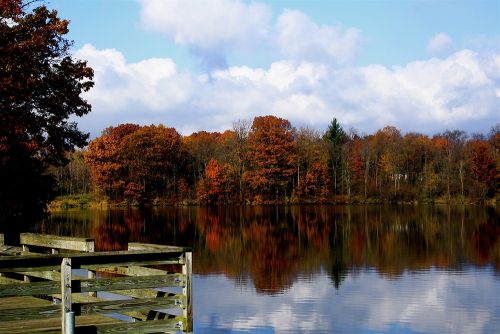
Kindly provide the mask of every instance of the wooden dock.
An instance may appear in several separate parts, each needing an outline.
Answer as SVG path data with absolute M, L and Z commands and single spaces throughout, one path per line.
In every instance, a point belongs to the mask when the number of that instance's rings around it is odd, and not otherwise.
M 192 300 L 192 251 L 188 248 L 149 244 L 129 243 L 127 251 L 95 252 L 94 241 L 90 239 L 23 233 L 20 237 L 22 247 L 18 248 L 2 245 L 4 236 L 0 235 L 0 265 L 0 334 L 17 333 L 191 333 L 193 329 Z

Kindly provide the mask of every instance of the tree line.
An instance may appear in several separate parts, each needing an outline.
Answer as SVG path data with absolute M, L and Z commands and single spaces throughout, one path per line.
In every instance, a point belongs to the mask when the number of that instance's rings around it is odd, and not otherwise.
M 310 127 L 294 128 L 288 120 L 272 116 L 260 116 L 251 121 L 239 120 L 233 124 L 233 128 L 222 133 L 200 131 L 184 137 L 174 129 L 161 125 L 141 126 L 134 124 L 124 124 L 105 129 L 100 137 L 95 138 L 83 152 L 73 153 L 70 164 L 57 172 L 60 177 L 59 190 L 61 194 L 83 192 L 88 188 L 115 203 L 140 204 L 251 204 L 385 202 L 418 201 L 437 201 L 456 202 L 489 199 L 498 195 L 500 175 L 500 125 L 494 126 L 488 135 L 478 134 L 469 136 L 462 130 L 447 131 L 431 136 L 413 132 L 402 134 L 396 127 L 388 126 L 371 134 L 359 134 L 353 130 L 346 132 L 335 118 L 324 133 Z

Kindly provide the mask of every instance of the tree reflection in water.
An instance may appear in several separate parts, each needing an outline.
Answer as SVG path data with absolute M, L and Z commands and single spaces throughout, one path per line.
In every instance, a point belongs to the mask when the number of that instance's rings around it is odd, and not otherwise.
M 35 227 L 36 231 L 52 234 L 93 237 L 98 250 L 114 250 L 125 249 L 127 242 L 144 242 L 190 246 L 194 249 L 194 272 L 201 275 L 221 273 L 232 279 L 238 284 L 247 284 L 251 281 L 258 293 L 269 294 L 278 294 L 291 287 L 299 277 L 311 277 L 325 272 L 337 289 L 347 276 L 365 268 L 373 268 L 381 275 L 388 278 L 396 278 L 406 271 L 424 271 L 433 268 L 454 271 L 468 265 L 481 266 L 490 265 L 500 272 L 500 217 L 498 209 L 481 207 L 413 206 L 262 206 L 258 207 L 189 207 L 141 210 L 93 210 L 57 212 L 44 222 Z

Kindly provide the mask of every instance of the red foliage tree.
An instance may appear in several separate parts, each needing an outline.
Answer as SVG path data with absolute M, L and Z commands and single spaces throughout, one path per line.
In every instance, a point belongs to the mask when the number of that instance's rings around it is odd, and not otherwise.
M 205 178 L 200 180 L 198 183 L 197 195 L 200 202 L 209 204 L 216 203 L 228 203 L 230 199 L 230 195 L 234 187 L 233 177 L 234 171 L 231 165 L 224 163 L 222 164 L 212 158 L 209 162 L 205 171 Z
M 486 188 L 488 192 L 493 192 L 498 188 L 500 180 L 500 173 L 496 168 L 494 160 L 492 156 L 489 151 L 489 148 L 487 143 L 481 140 L 475 140 L 470 143 L 471 155 L 469 159 L 470 168 L 472 172 L 476 177 Z

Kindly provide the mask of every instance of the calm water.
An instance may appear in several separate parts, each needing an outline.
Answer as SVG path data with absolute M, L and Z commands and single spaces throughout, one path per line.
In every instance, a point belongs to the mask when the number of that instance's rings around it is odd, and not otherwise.
M 93 237 L 99 250 L 125 249 L 127 241 L 133 241 L 192 246 L 194 253 L 194 271 L 193 286 L 195 333 L 500 333 L 500 213 L 498 209 L 478 207 L 458 208 L 441 207 L 331 206 L 271 207 L 177 208 L 146 210 L 93 210 L 60 212 L 36 227 L 36 231 L 52 234 Z

